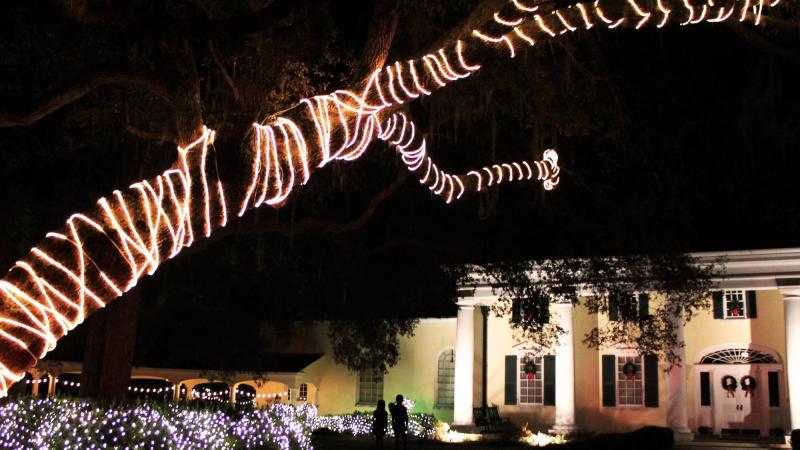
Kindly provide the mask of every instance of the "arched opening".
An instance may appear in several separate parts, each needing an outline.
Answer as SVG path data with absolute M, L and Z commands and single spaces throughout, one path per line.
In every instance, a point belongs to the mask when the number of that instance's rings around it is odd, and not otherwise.
M 80 385 L 81 373 L 64 373 L 56 376 L 56 381 L 55 394 L 59 396 L 80 396 Z
M 128 392 L 128 398 L 132 399 L 147 400 L 155 400 L 164 401 L 172 399 L 174 394 L 174 387 L 172 383 L 165 379 L 155 378 L 132 378 L 129 383 Z
M 225 382 L 208 382 L 195 385 L 192 389 L 191 399 L 196 400 L 217 403 L 226 403 L 230 401 L 230 388 Z
M 256 391 L 255 387 L 249 384 L 241 383 L 234 386 L 235 398 L 234 396 L 235 407 L 240 408 L 252 407 L 256 406 Z

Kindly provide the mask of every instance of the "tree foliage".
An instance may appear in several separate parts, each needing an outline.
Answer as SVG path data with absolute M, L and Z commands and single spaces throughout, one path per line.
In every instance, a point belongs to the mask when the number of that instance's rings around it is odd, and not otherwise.
M 708 308 L 710 290 L 713 286 L 711 278 L 719 269 L 713 264 L 700 264 L 697 259 L 685 254 L 654 254 L 623 256 L 561 259 L 488 264 L 479 268 L 478 273 L 482 280 L 489 283 L 498 296 L 499 301 L 493 306 L 494 314 L 509 317 L 509 322 L 527 341 L 548 348 L 564 332 L 551 318 L 550 307 L 551 303 L 567 303 L 585 308 L 588 313 L 609 315 L 613 309 L 617 320 L 601 321 L 584 336 L 583 342 L 593 348 L 618 346 L 637 349 L 643 354 L 655 354 L 670 365 L 682 363 L 676 351 L 685 345 L 676 333 L 676 326 L 682 326 L 696 314 Z M 647 293 L 652 296 L 648 312 L 640 311 L 638 294 Z
M 412 337 L 419 319 L 403 318 L 391 318 L 389 319 L 375 319 L 368 321 L 359 321 L 339 320 L 331 323 L 328 336 L 331 342 L 334 361 L 346 365 L 351 371 L 372 370 L 378 370 L 385 373 L 399 362 L 400 358 L 399 347 L 399 337 Z
M 398 175 L 397 159 L 378 146 L 352 167 L 337 165 L 319 173 L 286 207 L 260 211 L 189 250 L 138 286 L 144 291 L 137 356 L 149 364 L 202 364 L 216 369 L 262 356 L 261 324 L 278 328 L 286 319 L 352 319 L 350 342 L 376 343 L 379 350 L 396 342 L 387 333 L 372 341 L 364 336 L 399 331 L 394 305 L 402 305 L 410 315 L 452 314 L 453 278 L 441 271 L 441 265 L 621 253 L 656 254 L 698 249 L 774 246 L 800 242 L 796 186 L 785 185 L 797 172 L 796 144 L 800 122 L 796 32 L 798 8 L 786 1 L 763 33 L 741 26 L 613 33 L 599 29 L 572 34 L 520 53 L 513 62 L 486 65 L 478 75 L 412 107 L 438 156 L 453 170 L 536 154 L 546 147 L 558 147 L 564 164 L 564 181 L 556 193 L 533 196 L 526 187 L 505 186 L 447 208 Z M 497 0 L 385 0 L 343 4 L 336 1 L 176 1 L 126 0 L 102 2 L 74 0 L 3 4 L 0 53 L 4 62 L 0 82 L 0 202 L 5 206 L 0 221 L 0 260 L 6 268 L 67 216 L 127 181 L 156 174 L 175 159 L 175 148 L 202 122 L 219 131 L 219 150 L 233 155 L 249 144 L 251 123 L 290 107 L 298 98 L 348 86 L 365 66 L 363 59 L 408 58 L 447 38 L 475 13 L 505 2 Z M 509 285 L 525 285 L 529 265 L 506 263 Z M 542 286 L 514 293 L 516 298 L 546 298 L 551 289 Z M 383 36 L 379 30 L 391 30 L 395 37 L 377 48 L 370 36 Z M 543 317 L 530 325 L 545 337 L 552 334 Z M 529 313 L 537 318 L 547 309 L 533 301 Z M 394 20 L 379 20 L 387 8 L 398 8 Z M 341 317 L 340 311 L 359 312 L 359 318 Z M 669 330 L 660 328 L 647 335 L 667 336 Z M 165 356 L 164 347 L 183 350 Z

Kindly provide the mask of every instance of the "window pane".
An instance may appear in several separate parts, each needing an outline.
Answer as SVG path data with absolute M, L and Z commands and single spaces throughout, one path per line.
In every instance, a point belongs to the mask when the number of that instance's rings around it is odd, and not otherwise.
M 640 356 L 617 356 L 617 379 L 618 405 L 642 405 L 644 400 L 643 391 L 643 383 L 642 360 Z M 628 365 L 629 363 L 633 366 Z
M 727 318 L 746 318 L 746 305 L 745 292 L 741 290 L 729 290 L 724 292 L 725 316 Z
M 525 357 L 519 357 L 519 404 L 543 404 L 543 357 L 537 357 L 533 358 Z M 534 362 L 535 371 L 531 378 L 525 368 L 528 360 Z

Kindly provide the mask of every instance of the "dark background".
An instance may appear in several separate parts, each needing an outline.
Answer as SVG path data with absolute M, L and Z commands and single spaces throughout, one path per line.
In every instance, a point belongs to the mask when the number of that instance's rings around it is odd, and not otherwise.
M 376 143 L 360 161 L 327 168 L 277 211 L 263 209 L 242 219 L 245 223 L 284 224 L 285 231 L 236 234 L 191 248 L 143 282 L 136 362 L 149 365 L 224 365 L 235 359 L 240 366 L 286 333 L 292 320 L 437 316 L 453 314 L 455 272 L 446 268 L 485 261 L 642 253 L 749 249 L 800 246 L 799 202 L 800 76 L 797 34 L 771 27 L 703 25 L 663 29 L 582 32 L 529 50 L 515 59 L 498 58 L 488 62 L 479 73 L 412 107 L 415 117 L 426 126 L 432 154 L 453 173 L 489 163 L 541 156 L 544 148 L 556 147 L 561 157 L 562 179 L 557 191 L 543 192 L 538 184 L 509 184 L 446 206 L 410 177 L 362 225 L 347 233 L 322 232 L 293 234 L 292 225 L 310 217 L 343 224 L 360 215 L 371 198 L 404 170 L 392 151 Z M 173 142 L 142 138 L 125 129 L 129 123 L 167 134 L 169 107 L 140 89 L 111 85 L 100 88 L 29 126 L 0 129 L 0 262 L 7 268 L 72 213 L 91 206 L 98 197 L 164 170 L 175 158 Z M 290 20 L 273 33 L 216 39 L 220 56 L 229 67 L 255 57 L 271 71 L 262 82 L 263 112 L 277 111 L 304 96 L 345 87 L 369 26 L 372 2 L 299 2 Z M 137 30 L 86 24 L 65 17 L 57 2 L 5 6 L 0 19 L 0 106 L 18 111 L 94 61 L 122 59 L 146 65 L 150 40 L 137 37 Z M 389 60 L 416 55 L 467 15 L 477 1 L 429 2 L 405 1 Z M 203 40 L 191 42 L 200 74 L 206 124 L 216 130 L 237 111 Z M 151 14 L 192 18 L 197 7 L 190 2 L 162 6 L 135 1 Z M 80 359 L 84 336 L 80 328 L 61 343 L 53 358 Z M 218 1 L 199 2 L 213 15 L 226 8 Z M 797 12 L 787 6 L 774 14 L 796 22 Z M 268 55 L 254 41 L 274 45 Z

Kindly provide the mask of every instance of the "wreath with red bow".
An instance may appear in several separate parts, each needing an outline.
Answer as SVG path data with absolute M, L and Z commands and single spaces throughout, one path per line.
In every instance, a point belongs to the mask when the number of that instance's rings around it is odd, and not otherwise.
M 741 378 L 741 383 L 742 389 L 745 393 L 745 397 L 752 397 L 757 385 L 757 382 L 755 378 L 749 375 L 746 375 Z
M 532 381 L 535 375 L 536 371 L 536 366 L 535 362 L 533 358 L 528 357 L 524 360 L 523 365 L 523 369 L 526 374 L 528 381 Z
M 726 397 L 735 397 L 735 390 L 737 389 L 738 385 L 737 379 L 730 375 L 725 375 L 727 376 L 722 377 L 721 382 L 722 387 L 726 392 Z
M 638 371 L 636 365 L 631 362 L 627 362 L 627 363 L 623 365 L 622 370 L 623 374 L 625 375 L 627 380 L 633 380 L 635 377 Z

